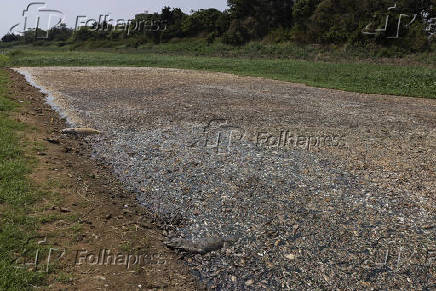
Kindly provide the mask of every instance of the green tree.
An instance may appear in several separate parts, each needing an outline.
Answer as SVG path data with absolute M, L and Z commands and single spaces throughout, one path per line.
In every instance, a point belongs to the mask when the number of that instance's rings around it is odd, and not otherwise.
M 217 31 L 217 25 L 218 19 L 222 16 L 222 12 L 216 9 L 208 9 L 202 10 L 197 11 L 185 18 L 182 24 L 182 29 L 185 34 L 191 36 L 197 35 L 202 32 L 207 33 L 211 33 Z
M 18 35 L 12 34 L 14 33 L 10 34 L 12 33 L 8 33 L 4 35 L 1 39 L 2 42 L 12 42 L 19 41 L 21 37 Z

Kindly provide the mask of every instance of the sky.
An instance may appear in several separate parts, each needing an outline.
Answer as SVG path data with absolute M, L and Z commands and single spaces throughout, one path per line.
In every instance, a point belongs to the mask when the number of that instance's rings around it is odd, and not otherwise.
M 81 21 L 88 19 L 98 19 L 100 15 L 110 14 L 110 17 L 114 19 L 133 19 L 135 14 L 146 12 L 159 12 L 165 6 L 169 6 L 173 8 L 181 8 L 186 14 L 193 10 L 212 8 L 223 10 L 227 8 L 227 0 L 129 0 L 36 0 L 32 1 L 26 0 L 1 0 L 0 9 L 0 38 L 9 31 L 13 25 L 20 24 L 15 30 L 21 31 L 24 24 L 23 10 L 25 10 L 30 3 L 45 3 L 46 8 L 41 4 L 36 4 L 32 5 L 27 14 L 35 16 L 41 14 L 41 22 L 45 22 L 39 27 L 43 28 L 49 26 L 48 17 L 45 20 L 43 15 L 53 14 L 51 22 L 53 25 L 59 22 L 60 18 L 56 15 L 62 15 L 66 24 L 70 27 L 74 27 L 78 16 L 86 16 L 86 18 L 80 18 Z M 63 13 L 63 15 L 58 12 L 40 12 L 40 8 L 47 10 L 57 10 Z M 34 22 L 29 15 L 28 26 L 32 26 Z

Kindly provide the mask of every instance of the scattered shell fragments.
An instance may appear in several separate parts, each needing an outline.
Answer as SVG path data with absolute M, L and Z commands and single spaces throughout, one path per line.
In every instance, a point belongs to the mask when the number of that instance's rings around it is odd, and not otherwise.
M 225 290 L 398 290 L 434 290 L 435 206 L 436 157 L 435 148 L 436 100 L 361 94 L 314 88 L 276 81 L 214 73 L 152 68 L 80 68 L 54 68 L 26 68 L 44 88 L 51 88 L 62 115 L 73 121 L 72 127 L 83 124 L 99 129 L 105 134 L 89 136 L 95 158 L 111 167 L 116 176 L 130 189 L 138 193 L 138 199 L 162 224 L 165 236 L 179 239 L 168 239 L 168 245 L 183 252 L 184 258 L 192 271 L 212 289 Z M 323 136 L 342 136 L 346 147 L 299 147 L 294 145 L 306 139 L 314 141 Z M 240 237 L 227 247 L 221 239 L 207 241 L 207 237 L 225 238 L 233 236 Z M 287 136 L 296 137 L 291 148 L 284 145 L 291 142 Z

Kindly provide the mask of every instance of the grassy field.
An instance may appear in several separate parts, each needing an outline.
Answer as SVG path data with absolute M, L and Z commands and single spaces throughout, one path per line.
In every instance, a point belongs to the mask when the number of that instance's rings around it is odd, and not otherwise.
M 15 121 L 10 118 L 10 113 L 18 106 L 8 98 L 7 84 L 9 79 L 6 71 L 0 68 L 0 290 L 17 290 L 28 289 L 33 285 L 41 283 L 45 276 L 41 273 L 29 271 L 25 268 L 17 268 L 18 264 L 13 263 L 17 254 L 25 255 L 23 250 L 27 249 L 31 253 L 35 254 L 36 243 L 29 242 L 36 232 L 38 224 L 38 219 L 29 215 L 33 210 L 34 203 L 40 198 L 41 193 L 31 185 L 27 177 L 31 170 L 35 160 L 25 154 L 25 146 L 22 141 L 21 135 L 25 129 L 24 125 Z
M 0 51 L 16 47 L 31 48 L 41 48 L 54 51 L 65 50 L 83 50 L 146 54 L 154 54 L 184 56 L 194 56 L 259 59 L 294 59 L 312 61 L 319 61 L 339 63 L 354 63 L 358 62 L 409 65 L 413 64 L 436 68 L 436 42 L 429 51 L 411 53 L 397 47 L 391 47 L 369 46 L 365 47 L 307 44 L 303 45 L 290 42 L 277 43 L 269 42 L 253 41 L 241 46 L 233 46 L 217 41 L 209 44 L 204 38 L 198 38 L 180 39 L 175 38 L 168 42 L 156 44 L 152 43 L 136 44 L 137 39 L 130 39 L 115 41 L 104 40 L 75 42 L 74 41 L 58 42 L 39 41 L 37 46 L 30 46 L 8 43 L 0 43 Z
M 409 66 L 385 65 L 370 63 L 336 63 L 286 59 L 264 59 L 226 58 L 195 56 L 185 56 L 158 54 L 129 53 L 93 51 L 73 51 L 54 49 L 39 50 L 33 49 L 11 50 L 7 55 L 10 60 L 3 60 L 11 66 L 147 66 L 202 70 L 232 73 L 244 76 L 253 76 L 306 84 L 310 86 L 337 89 L 354 92 L 432 98 L 436 98 L 436 69 L 423 66 Z

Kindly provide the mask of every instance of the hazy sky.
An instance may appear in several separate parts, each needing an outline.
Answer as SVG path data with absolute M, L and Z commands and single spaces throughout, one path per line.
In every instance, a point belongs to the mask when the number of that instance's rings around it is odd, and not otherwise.
M 227 0 L 46 0 L 37 0 L 33 1 L 25 0 L 1 0 L 0 7 L 0 39 L 14 25 L 20 23 L 22 28 L 24 22 L 23 11 L 30 3 L 41 2 L 46 3 L 46 9 L 60 10 L 64 15 L 66 24 L 71 27 L 75 25 L 77 16 L 81 15 L 91 18 L 98 19 L 100 14 L 109 14 L 112 19 L 132 19 L 135 14 L 146 11 L 153 12 L 159 11 L 165 6 L 176 7 L 180 8 L 187 13 L 193 10 L 208 8 L 215 8 L 221 10 L 227 9 Z M 32 7 L 34 12 L 44 5 L 36 5 Z M 52 20 L 55 23 L 59 20 Z

